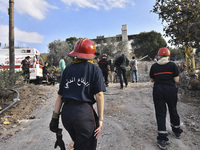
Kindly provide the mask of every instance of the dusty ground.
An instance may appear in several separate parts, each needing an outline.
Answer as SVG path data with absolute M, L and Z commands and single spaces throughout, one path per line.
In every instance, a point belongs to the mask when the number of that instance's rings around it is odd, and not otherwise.
M 128 87 L 123 90 L 119 90 L 119 84 L 110 84 L 105 93 L 105 116 L 103 129 L 101 135 L 98 140 L 98 150 L 157 150 L 156 141 L 156 127 L 153 102 L 152 101 L 152 83 L 146 82 L 140 83 L 130 83 Z M 55 139 L 54 133 L 50 132 L 48 128 L 52 113 L 58 87 L 59 86 L 49 86 L 27 85 L 17 89 L 20 93 L 20 100 L 16 106 L 1 115 L 0 126 L 0 141 L 1 149 L 10 150 L 16 149 L 17 150 L 53 150 Z M 181 125 L 184 130 L 184 132 L 181 139 L 176 139 L 173 134 L 170 127 L 169 118 L 167 118 L 167 125 L 169 134 L 170 144 L 168 150 L 196 150 L 200 149 L 200 97 L 188 97 L 179 93 L 179 98 L 178 109 L 181 119 Z M 64 133 L 64 139 L 67 149 L 71 150 L 71 146 L 72 142 L 66 130 Z M 2 125 L 6 118 L 10 123 L 10 125 Z

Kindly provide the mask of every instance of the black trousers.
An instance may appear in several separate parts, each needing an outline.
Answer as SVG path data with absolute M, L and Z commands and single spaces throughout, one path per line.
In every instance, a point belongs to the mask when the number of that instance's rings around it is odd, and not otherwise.
M 98 122 L 98 118 L 96 114 L 96 113 L 91 105 L 87 103 L 73 102 L 66 102 L 63 107 L 62 110 L 61 116 L 63 125 L 65 128 L 69 133 L 71 137 L 74 142 L 74 150 L 96 150 L 96 145 L 97 141 L 95 137 L 94 136 L 94 132 L 98 125 L 97 122 Z
M 106 69 L 107 70 L 102 70 L 103 75 L 104 79 L 106 85 L 108 85 L 108 70 Z
M 22 73 L 23 76 L 25 81 L 29 81 L 30 77 L 30 70 L 28 69 L 23 69 L 23 75 Z
M 119 77 L 120 81 L 120 87 L 123 88 L 123 79 L 124 79 L 125 84 L 127 87 L 128 84 L 126 74 L 126 69 L 120 68 L 122 67 L 117 67 L 117 73 Z M 123 78 L 121 77 L 123 76 Z
M 180 119 L 177 110 L 177 99 L 178 101 L 177 94 L 177 89 L 175 86 L 165 85 L 154 85 L 153 90 L 153 98 L 155 109 L 157 123 L 158 131 L 158 135 L 157 139 L 160 140 L 168 140 L 167 135 L 166 124 L 166 120 L 167 106 L 168 106 L 170 118 L 171 125 L 174 132 L 179 132 L 180 128 Z

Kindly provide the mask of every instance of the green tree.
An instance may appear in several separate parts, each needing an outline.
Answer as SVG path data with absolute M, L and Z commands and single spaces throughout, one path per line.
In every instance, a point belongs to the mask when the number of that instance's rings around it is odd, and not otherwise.
M 158 51 L 161 47 L 166 47 L 167 45 L 166 41 L 163 38 L 161 34 L 154 31 L 150 31 L 152 32 L 143 32 L 139 34 L 138 35 L 134 42 L 131 44 L 133 48 L 133 53 L 138 57 L 142 57 L 147 55 L 152 58 L 154 58 Z
M 163 20 L 162 21 L 164 25 L 164 30 L 166 34 L 167 37 L 171 37 L 170 43 L 174 45 L 179 45 L 187 46 L 195 48 L 199 48 L 200 34 L 200 4 L 199 0 L 156 0 L 156 2 L 152 11 L 153 12 L 159 15 L 159 18 Z
M 106 39 L 106 44 L 102 42 L 97 46 L 96 47 L 98 53 L 99 51 L 100 55 L 99 57 L 102 57 L 103 54 L 107 54 L 109 58 L 110 57 L 113 57 L 114 55 L 113 50 L 114 52 L 116 48 L 115 44 L 116 40 L 113 38 L 110 38 Z
M 170 50 L 170 54 L 171 52 L 170 56 L 171 60 L 175 60 L 173 59 L 179 60 L 184 59 L 185 54 L 185 50 L 184 47 L 182 47 L 178 49 L 174 48 L 169 48 Z
M 121 50 L 123 54 L 124 54 L 129 58 L 128 44 L 128 42 L 126 41 L 122 41 L 118 43 L 116 49 L 117 50 Z
M 59 64 L 59 60 L 60 60 L 62 56 L 67 56 L 67 55 L 71 50 L 70 51 L 69 46 L 67 42 L 59 40 L 54 40 L 53 42 L 49 43 L 48 47 L 49 49 L 49 53 L 47 57 L 47 60 L 50 66 L 58 66 Z M 66 62 L 68 65 L 68 63 L 72 61 L 68 60 L 70 58 L 67 58 Z
M 83 39 L 81 38 L 71 37 L 69 38 L 68 38 L 65 40 L 68 44 L 70 50 L 72 51 L 74 47 L 74 46 L 78 40 Z
M 46 53 L 41 53 L 41 57 L 45 63 L 47 60 L 47 58 L 48 54 Z
M 106 44 L 102 42 L 97 46 L 96 45 L 97 52 L 101 53 L 100 54 L 100 58 L 103 54 L 107 54 L 108 56 L 108 58 L 113 58 L 118 50 L 121 50 L 123 54 L 124 53 L 127 57 L 129 53 L 128 54 L 127 42 L 123 41 L 117 42 L 116 38 L 109 38 L 107 39 L 106 40 Z

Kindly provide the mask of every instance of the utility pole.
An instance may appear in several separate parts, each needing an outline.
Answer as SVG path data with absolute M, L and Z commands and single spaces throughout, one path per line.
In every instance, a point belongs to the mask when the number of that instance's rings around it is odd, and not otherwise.
M 15 60 L 14 45 L 14 0 L 9 0 L 9 13 L 8 11 L 9 15 L 9 56 L 10 68 L 10 72 L 11 74 L 14 73 L 15 69 L 15 63 L 14 59 Z

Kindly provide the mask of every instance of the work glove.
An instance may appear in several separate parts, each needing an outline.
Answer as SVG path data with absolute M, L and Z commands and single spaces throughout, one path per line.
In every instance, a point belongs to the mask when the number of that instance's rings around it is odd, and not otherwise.
M 57 133 L 59 130 L 58 126 L 59 124 L 59 114 L 54 112 L 53 113 L 52 118 L 50 123 L 49 126 L 50 130 L 55 133 Z
M 54 148 L 56 149 L 58 145 L 60 148 L 60 150 L 66 150 L 64 141 L 62 139 L 62 129 L 59 128 L 57 133 L 56 134 L 56 138 L 57 138 Z

